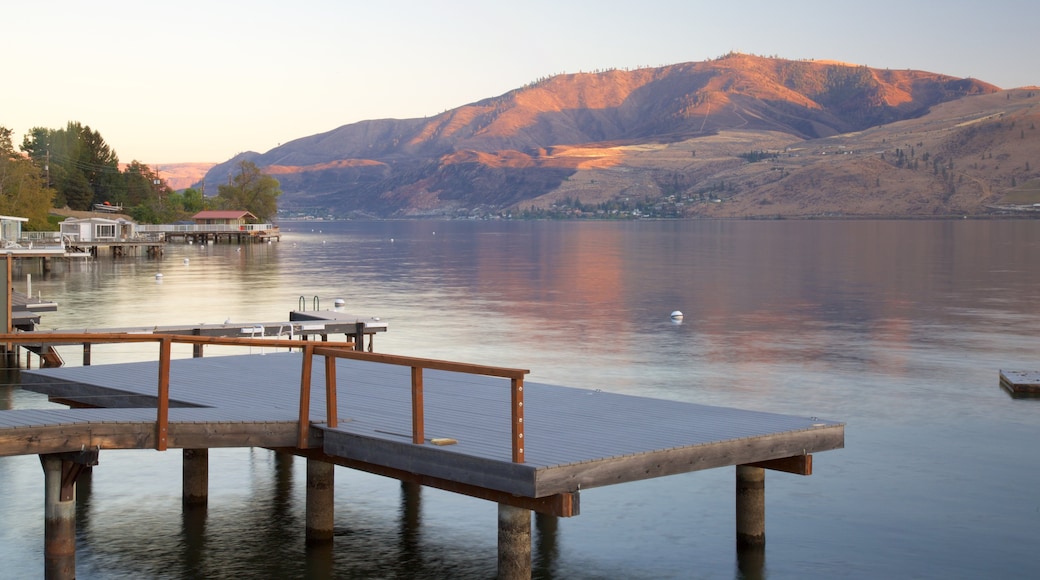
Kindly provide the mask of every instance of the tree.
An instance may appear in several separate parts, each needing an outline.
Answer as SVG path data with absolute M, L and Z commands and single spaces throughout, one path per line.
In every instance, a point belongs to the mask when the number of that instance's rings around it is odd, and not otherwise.
M 71 209 L 89 210 L 92 203 L 112 202 L 124 203 L 126 195 L 126 184 L 118 168 L 118 156 L 107 144 L 98 132 L 71 120 L 64 129 L 50 129 L 35 127 L 24 137 L 21 148 L 43 172 L 49 186 L 56 188 L 58 192 L 55 200 L 58 205 L 68 205 Z
M 11 139 L 12 130 L 0 125 L 0 214 L 24 217 L 30 219 L 26 226 L 26 230 L 42 230 L 48 227 L 48 215 L 55 192 L 46 186 L 44 179 L 37 168 L 30 159 L 16 152 Z
M 277 211 L 277 197 L 281 195 L 280 184 L 276 179 L 262 172 L 252 161 L 241 161 L 238 165 L 238 173 L 234 175 L 230 184 L 218 186 L 218 201 L 224 208 L 248 211 L 262 221 L 267 221 L 274 217 Z

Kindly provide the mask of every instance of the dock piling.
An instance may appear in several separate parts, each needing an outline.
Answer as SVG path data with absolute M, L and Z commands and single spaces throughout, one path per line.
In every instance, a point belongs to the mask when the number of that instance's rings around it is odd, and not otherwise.
M 197 507 L 206 506 L 208 501 L 208 449 L 203 448 L 199 449 L 182 449 L 182 499 L 185 507 Z
M 44 535 L 45 577 L 49 580 L 74 579 L 76 575 L 75 566 L 76 560 L 75 547 L 76 528 L 75 513 L 75 475 L 69 461 L 63 461 L 61 454 L 40 455 L 45 478 L 45 526 Z
M 532 547 L 531 510 L 498 503 L 498 580 L 526 580 L 531 578 L 532 568 Z
M 308 458 L 307 463 L 306 496 L 306 543 L 310 544 L 332 541 L 334 529 L 334 465 L 324 461 Z
M 765 542 L 765 469 L 748 465 L 736 465 L 736 540 L 738 546 L 764 546 Z

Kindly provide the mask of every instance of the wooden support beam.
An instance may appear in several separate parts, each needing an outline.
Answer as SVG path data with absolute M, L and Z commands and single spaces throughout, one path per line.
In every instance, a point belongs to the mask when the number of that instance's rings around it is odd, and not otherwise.
M 749 466 L 799 475 L 807 476 L 812 474 L 812 454 L 801 455 L 746 464 Z
M 580 493 L 576 491 L 562 493 L 536 498 L 518 496 L 513 494 L 458 482 L 414 473 L 385 466 L 325 454 L 319 449 L 271 448 L 276 451 L 289 453 L 309 458 L 317 458 L 330 463 L 379 475 L 476 498 L 525 509 L 535 512 L 560 517 L 572 517 L 580 514 Z

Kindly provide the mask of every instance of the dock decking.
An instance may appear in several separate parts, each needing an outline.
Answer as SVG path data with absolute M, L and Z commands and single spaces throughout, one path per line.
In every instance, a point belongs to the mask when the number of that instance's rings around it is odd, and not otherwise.
M 824 420 L 709 406 L 532 383 L 525 384 L 525 463 L 511 462 L 508 380 L 429 370 L 424 380 L 426 433 L 429 439 L 453 439 L 453 445 L 413 445 L 411 439 L 409 369 L 356 360 L 338 360 L 336 373 L 341 382 L 337 407 L 340 419 L 336 428 L 325 426 L 324 371 L 316 366 L 312 380 L 311 421 L 320 434 L 322 451 L 330 455 L 532 498 L 665 475 L 802 455 L 843 447 L 844 424 Z M 170 378 L 170 447 L 197 447 L 199 440 L 182 441 L 174 423 L 208 424 L 217 433 L 225 425 L 243 422 L 261 424 L 248 445 L 264 447 L 292 447 L 296 443 L 271 423 L 297 424 L 300 353 L 263 354 L 172 360 Z M 147 362 L 23 371 L 24 387 L 79 406 L 155 406 L 155 364 Z M 0 411 L 0 454 L 53 453 L 112 443 L 97 440 L 91 425 L 111 423 L 122 409 L 76 409 L 33 413 L 14 411 Z M 60 439 L 50 443 L 36 435 L 31 448 L 19 435 L 40 427 L 47 416 L 63 427 Z M 204 447 L 242 445 L 215 437 Z M 135 445 L 154 448 L 154 439 L 135 439 Z M 21 413 L 37 422 L 19 426 L 17 418 Z M 154 425 L 154 412 L 146 419 Z M 84 431 L 74 436 L 77 425 Z
M 49 481 L 61 481 L 62 501 L 69 501 L 62 474 L 75 467 L 76 454 L 97 454 L 117 449 L 185 449 L 185 482 L 189 481 L 188 452 L 213 447 L 265 447 L 303 456 L 317 465 L 336 464 L 497 502 L 499 506 L 499 572 L 504 579 L 530 577 L 530 510 L 556 516 L 578 516 L 580 490 L 724 466 L 737 466 L 737 541 L 764 543 L 764 468 L 809 475 L 813 453 L 844 447 L 844 424 L 833 421 L 664 400 L 516 380 L 527 371 L 470 365 L 359 352 L 301 341 L 304 351 L 169 360 L 170 337 L 159 338 L 163 351 L 160 361 L 22 371 L 22 386 L 75 408 L 0 411 L 0 455 L 40 454 Z M 332 540 L 332 516 L 317 509 L 306 531 L 324 529 L 325 539 Z M 316 494 L 331 487 L 328 480 L 307 490 Z M 331 472 L 315 467 L 314 477 L 331 478 Z M 68 562 L 68 555 L 56 554 L 47 561 Z M 308 363 L 315 357 L 325 358 L 325 365 Z M 331 505 L 331 497 L 315 501 Z

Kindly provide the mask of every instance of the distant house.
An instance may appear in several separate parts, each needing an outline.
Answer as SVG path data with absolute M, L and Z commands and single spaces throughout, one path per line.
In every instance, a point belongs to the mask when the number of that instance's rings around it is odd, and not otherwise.
M 135 222 L 122 218 L 115 219 L 98 217 L 80 218 L 74 218 L 70 217 L 60 223 L 59 228 L 62 237 L 75 242 L 104 242 L 125 241 L 135 237 Z
M 248 211 L 242 210 L 203 210 L 193 216 L 194 223 L 198 225 L 242 225 L 256 223 L 258 219 L 255 215 Z
M 0 247 L 8 247 L 17 246 L 21 236 L 21 232 L 22 224 L 29 221 L 28 218 L 9 216 L 0 216 Z

